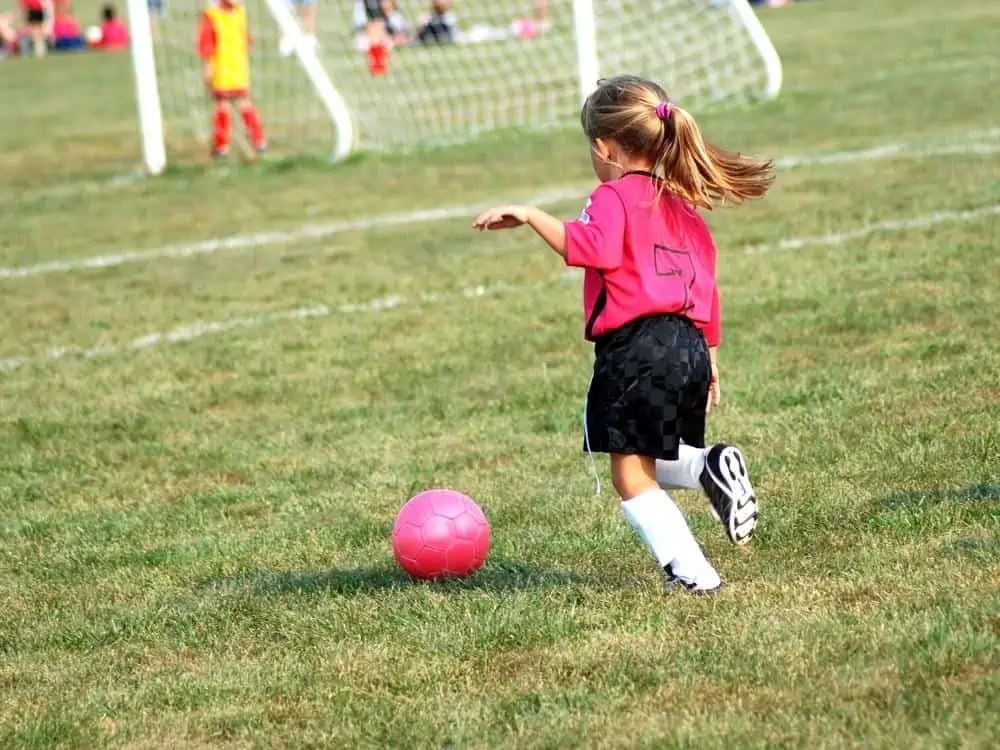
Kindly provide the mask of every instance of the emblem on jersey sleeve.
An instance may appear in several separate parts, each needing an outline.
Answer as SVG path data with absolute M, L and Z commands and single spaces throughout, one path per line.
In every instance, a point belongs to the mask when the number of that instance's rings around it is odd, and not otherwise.
M 588 212 L 592 205 L 592 199 L 588 198 L 586 203 L 578 219 L 579 222 L 583 224 L 589 224 L 591 220 L 591 216 Z

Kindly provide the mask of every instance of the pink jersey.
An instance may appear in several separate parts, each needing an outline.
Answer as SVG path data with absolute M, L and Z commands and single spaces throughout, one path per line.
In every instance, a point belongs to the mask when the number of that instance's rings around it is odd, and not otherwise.
M 720 308 L 715 276 L 716 250 L 707 225 L 695 209 L 676 196 L 664 192 L 658 208 L 654 207 L 655 184 L 647 173 L 634 172 L 599 186 L 591 195 L 580 218 L 566 223 L 566 265 L 586 268 L 583 289 L 586 339 L 593 340 L 638 318 L 650 315 L 671 313 L 685 316 L 703 331 L 709 346 L 717 346 L 721 339 Z
M 116 18 L 112 20 L 104 22 L 101 27 L 101 34 L 100 47 L 104 49 L 113 50 L 126 49 L 129 44 L 129 34 L 127 26 L 120 20 Z

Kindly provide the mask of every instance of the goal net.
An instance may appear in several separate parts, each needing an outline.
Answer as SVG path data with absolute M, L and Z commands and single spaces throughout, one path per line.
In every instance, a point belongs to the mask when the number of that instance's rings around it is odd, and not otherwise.
M 391 149 L 453 142 L 495 129 L 543 127 L 575 119 L 583 97 L 599 76 L 628 72 L 662 81 L 674 99 L 691 109 L 733 105 L 778 94 L 782 67 L 773 46 L 745 0 L 454 0 L 450 13 L 434 14 L 430 0 L 398 0 L 386 26 L 391 43 L 383 70 L 373 64 L 375 27 L 367 25 L 362 3 L 355 0 L 329 0 L 317 3 L 312 27 L 294 0 L 245 0 L 253 38 L 251 54 L 252 94 L 264 120 L 270 146 L 282 154 L 353 148 Z M 204 0 L 166 0 L 165 15 L 154 19 L 156 78 L 170 153 L 208 147 L 211 108 L 194 42 Z

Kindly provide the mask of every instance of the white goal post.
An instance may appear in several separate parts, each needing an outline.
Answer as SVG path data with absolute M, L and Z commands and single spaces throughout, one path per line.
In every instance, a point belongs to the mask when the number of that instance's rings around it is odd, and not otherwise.
M 397 0 L 389 25 L 392 38 L 387 71 L 374 71 L 369 58 L 370 37 L 358 20 L 358 0 L 317 0 L 315 28 L 303 31 L 300 0 L 242 0 L 251 21 L 251 91 L 262 117 L 270 148 L 284 156 L 321 152 L 340 160 L 356 148 L 394 150 L 461 141 L 491 130 L 544 127 L 573 120 L 600 76 L 629 72 L 659 81 L 686 108 L 730 106 L 778 95 L 783 77 L 780 58 L 747 0 L 453 0 L 452 12 L 438 17 L 449 22 L 447 39 L 426 37 L 421 33 L 432 5 L 428 0 Z M 147 0 L 128 0 L 138 110 L 145 164 L 151 173 L 163 171 L 167 158 L 207 152 L 212 114 L 194 41 L 206 0 L 165 0 L 165 13 L 151 18 Z

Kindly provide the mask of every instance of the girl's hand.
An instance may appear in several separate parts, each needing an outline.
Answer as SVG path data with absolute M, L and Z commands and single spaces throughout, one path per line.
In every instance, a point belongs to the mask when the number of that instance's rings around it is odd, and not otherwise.
M 719 372 L 716 357 L 716 348 L 711 346 L 710 351 L 711 368 L 712 372 L 710 386 L 706 408 L 706 413 L 719 405 L 721 400 L 721 391 L 719 383 Z
M 721 392 L 717 373 L 713 372 L 713 376 L 711 381 L 706 409 L 706 413 L 710 412 L 713 408 L 718 406 L 721 400 Z
M 505 205 L 485 211 L 476 218 L 473 224 L 474 228 L 480 231 L 505 229 L 518 227 L 528 222 L 529 208 L 525 206 Z

